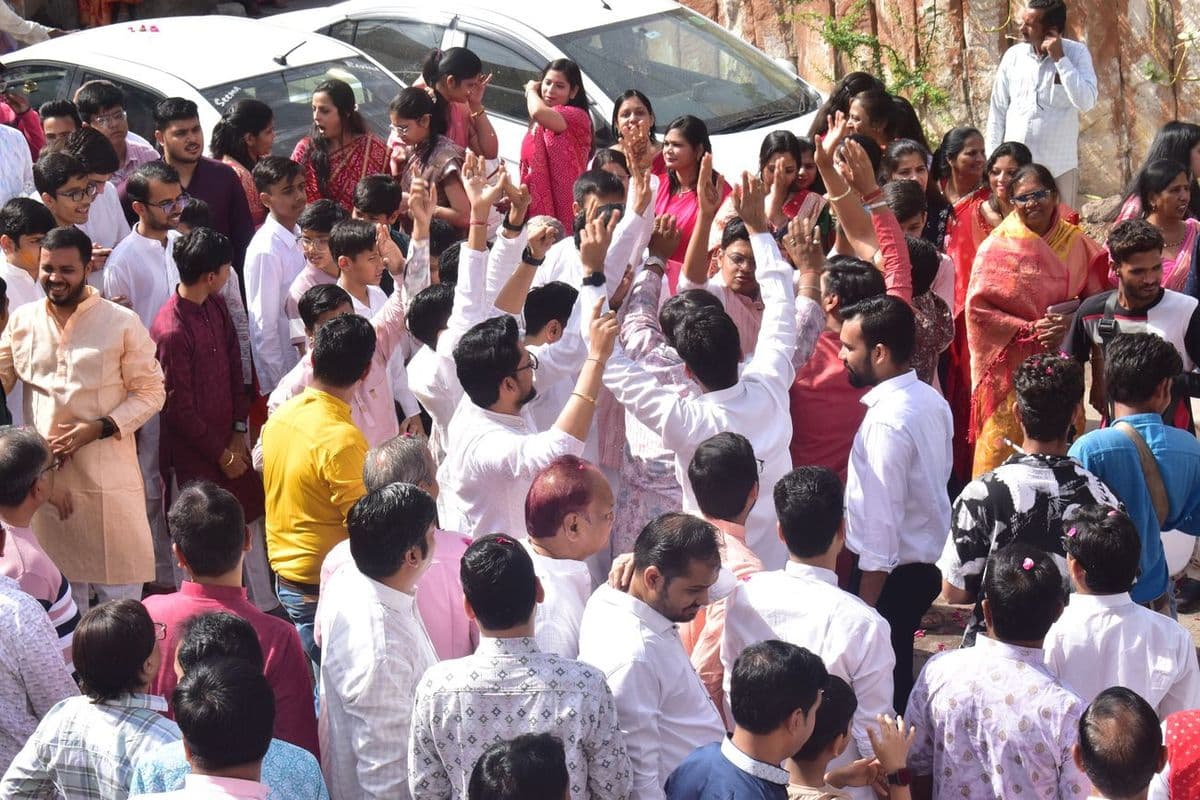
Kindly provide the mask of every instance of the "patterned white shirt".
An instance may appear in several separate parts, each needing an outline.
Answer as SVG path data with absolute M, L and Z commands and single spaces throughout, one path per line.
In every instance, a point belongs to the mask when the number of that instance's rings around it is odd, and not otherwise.
M 57 636 L 45 611 L 39 603 L 21 590 L 16 581 L 6 576 L 0 576 L 0 775 L 7 768 L 14 757 L 37 727 L 39 720 L 59 701 L 79 693 L 63 660 Z
M 1200 668 L 1190 633 L 1175 620 L 1134 603 L 1129 592 L 1110 595 L 1071 594 L 1069 604 L 1047 635 L 1044 644 L 1046 663 L 1063 683 L 1089 702 L 1109 686 L 1123 686 L 1135 691 L 1151 705 L 1162 719 L 1175 712 L 1200 708 Z
M 1071 750 L 1077 739 L 1078 722 L 1087 704 L 1057 681 L 1043 663 L 1043 650 L 1011 645 L 980 635 L 974 647 L 937 654 L 924 667 L 910 696 L 905 719 L 918 732 L 908 755 L 908 768 L 916 775 L 932 775 L 934 797 L 992 800 L 999 798 L 1081 798 L 1087 796 L 1091 784 L 1074 763 Z
M 1030 148 L 1035 162 L 1044 164 L 1055 178 L 1078 166 L 1079 113 L 1092 109 L 1098 97 L 1097 81 L 1091 57 L 1086 45 L 1077 41 L 1062 39 L 1063 57 L 1057 61 L 1047 56 L 1041 56 L 1027 43 L 1016 43 L 1004 53 L 993 82 L 986 132 L 986 151 L 990 153 L 1004 141 L 1021 141 Z
M 665 797 L 663 787 L 669 775 L 697 748 L 724 739 L 725 726 L 685 652 L 676 625 L 641 600 L 603 584 L 593 593 L 585 610 L 580 636 L 580 658 L 604 671 L 615 698 L 621 726 L 634 770 L 633 797 L 642 800 Z
M 318 623 L 321 644 L 319 733 L 322 765 L 332 799 L 339 800 L 374 798 L 408 800 L 408 743 L 415 685 L 427 668 L 437 662 L 437 656 L 417 611 L 415 597 L 370 579 L 354 568 L 339 570 L 321 590 Z
M 72 697 L 60 702 L 49 711 L 12 763 L 0 784 L 0 798 L 31 798 L 54 797 L 56 791 L 70 800 L 124 800 L 128 797 L 135 762 L 159 747 L 181 739 L 181 734 L 176 724 L 160 714 L 168 708 L 163 697 L 134 693 L 109 701 L 96 702 L 85 696 Z
M 612 696 L 602 673 L 587 664 L 541 652 L 532 638 L 482 638 L 474 655 L 433 665 L 418 685 L 409 748 L 409 777 L 413 800 L 462 800 L 473 767 L 488 745 L 526 733 L 548 733 L 558 737 L 565 747 L 571 800 L 605 800 L 631 797 L 631 769 Z

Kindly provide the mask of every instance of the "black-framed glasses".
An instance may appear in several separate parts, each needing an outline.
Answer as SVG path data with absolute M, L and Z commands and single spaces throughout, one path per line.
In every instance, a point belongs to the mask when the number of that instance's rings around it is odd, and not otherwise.
M 1027 206 L 1048 199 L 1052 193 L 1050 189 L 1042 189 L 1026 193 L 1012 198 L 1015 205 Z
M 528 369 L 534 371 L 538 370 L 539 362 L 535 354 L 531 352 L 527 352 L 529 360 L 527 364 L 517 367 L 514 371 L 514 375 L 519 372 Z
M 759 458 L 755 458 L 759 475 L 762 475 L 765 467 L 765 463 L 764 459 Z
M 86 198 L 90 199 L 95 197 L 99 190 L 99 186 L 95 183 L 90 182 L 83 188 L 66 191 L 58 191 L 54 192 L 54 197 L 64 197 L 74 202 L 80 202 Z
M 191 199 L 188 194 L 184 193 L 173 199 L 161 201 L 156 203 L 146 203 L 147 206 L 156 208 L 166 213 L 176 210 L 182 210 Z

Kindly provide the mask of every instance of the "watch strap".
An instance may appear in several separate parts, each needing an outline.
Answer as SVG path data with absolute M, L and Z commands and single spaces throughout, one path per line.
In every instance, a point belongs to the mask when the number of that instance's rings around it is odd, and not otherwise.
M 605 285 L 606 281 L 606 275 L 602 272 L 593 272 L 584 276 L 581 281 L 582 285 L 597 287 Z
M 541 266 L 545 260 L 545 256 L 539 259 L 534 257 L 529 246 L 526 246 L 523 251 L 521 259 L 523 263 L 536 267 Z
M 894 772 L 890 773 L 886 776 L 889 785 L 902 786 L 909 786 L 911 782 L 911 772 L 906 768 L 902 768 Z

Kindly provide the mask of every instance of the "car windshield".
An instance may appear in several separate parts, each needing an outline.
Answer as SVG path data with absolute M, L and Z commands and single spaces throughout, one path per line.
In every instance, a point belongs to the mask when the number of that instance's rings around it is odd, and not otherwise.
M 359 109 L 371 130 L 383 138 L 387 137 L 388 105 L 403 87 L 400 83 L 377 65 L 363 58 L 349 58 L 341 60 L 321 62 L 289 68 L 279 72 L 253 77 L 206 89 L 201 92 L 221 114 L 238 99 L 251 98 L 263 101 L 274 109 L 276 138 L 273 150 L 279 154 L 290 154 L 296 143 L 310 132 L 312 122 L 311 99 L 315 87 L 328 78 L 337 78 L 346 81 L 354 90 Z
M 555 37 L 551 40 L 613 99 L 629 88 L 637 88 L 649 97 L 660 125 L 680 115 L 691 114 L 704 120 L 711 134 L 748 129 L 815 110 L 820 98 L 794 75 L 788 73 L 769 58 L 693 11 L 682 9 Z

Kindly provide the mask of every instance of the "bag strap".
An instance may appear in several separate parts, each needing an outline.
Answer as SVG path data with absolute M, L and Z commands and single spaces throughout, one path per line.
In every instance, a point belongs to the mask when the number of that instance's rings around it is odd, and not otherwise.
M 1144 439 L 1134 427 L 1125 421 L 1115 423 L 1112 427 L 1121 432 L 1131 440 L 1137 449 L 1143 473 L 1150 495 L 1157 519 L 1161 528 L 1165 523 L 1170 511 L 1170 503 L 1157 461 Z
M 1119 326 L 1115 318 L 1118 295 L 1118 290 L 1112 290 L 1104 305 L 1103 317 L 1097 324 L 1097 332 L 1100 338 L 1101 355 L 1107 362 L 1107 347 L 1120 331 Z M 1115 416 L 1113 404 L 1106 387 L 1105 408 L 1107 420 L 1112 420 Z

